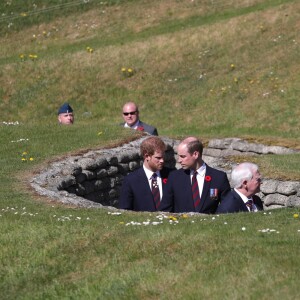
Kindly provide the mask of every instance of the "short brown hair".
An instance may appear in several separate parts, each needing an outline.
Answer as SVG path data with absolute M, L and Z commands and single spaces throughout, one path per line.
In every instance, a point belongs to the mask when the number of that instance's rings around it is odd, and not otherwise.
M 191 154 L 195 152 L 195 151 L 199 152 L 200 155 L 202 155 L 203 151 L 203 145 L 200 140 L 196 139 L 196 140 L 191 141 L 186 144 L 187 150 L 189 154 Z
M 146 154 L 151 155 L 153 155 L 155 151 L 160 151 L 164 152 L 166 150 L 166 146 L 164 142 L 158 137 L 153 136 L 146 139 L 141 143 L 140 148 L 140 152 L 143 159 Z

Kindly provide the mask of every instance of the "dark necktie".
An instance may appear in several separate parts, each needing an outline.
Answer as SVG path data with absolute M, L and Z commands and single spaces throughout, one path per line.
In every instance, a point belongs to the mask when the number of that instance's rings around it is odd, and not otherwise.
M 250 212 L 254 211 L 253 204 L 253 200 L 252 199 L 248 199 L 247 203 L 246 201 L 246 206 L 249 208 Z
M 200 196 L 198 184 L 196 176 L 197 176 L 197 172 L 194 172 L 192 179 L 192 194 L 193 198 L 194 206 L 196 212 L 199 212 L 200 200 Z
M 159 188 L 157 180 L 157 174 L 155 173 L 154 172 L 151 178 L 152 178 L 152 192 L 155 205 L 156 209 L 158 210 L 158 209 L 160 205 L 160 195 Z

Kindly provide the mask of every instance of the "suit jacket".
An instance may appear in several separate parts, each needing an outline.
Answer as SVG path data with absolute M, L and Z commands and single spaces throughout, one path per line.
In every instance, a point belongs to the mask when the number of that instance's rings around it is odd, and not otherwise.
M 120 198 L 119 199 L 119 208 L 124 209 L 136 211 L 150 211 L 152 212 L 157 211 L 155 205 L 153 197 L 152 192 L 149 185 L 148 179 L 144 170 L 142 167 L 137 170 L 131 173 L 125 177 L 122 185 Z M 163 194 L 165 193 L 167 179 L 169 174 L 174 169 L 164 168 L 160 171 L 162 180 L 162 184 Z
M 242 199 L 237 192 L 233 189 L 230 191 L 225 195 L 217 209 L 216 213 L 225 213 L 244 212 L 249 212 L 249 211 L 246 205 Z M 258 196 L 254 195 L 252 198 L 254 203 L 258 210 L 263 210 L 263 204 L 261 200 Z
M 149 133 L 151 135 L 153 135 L 158 136 L 158 132 L 156 128 L 143 122 L 140 119 L 139 122 L 139 126 L 137 126 L 144 129 L 140 131 L 143 131 Z M 124 122 L 120 124 L 120 125 L 124 126 L 125 124 Z
M 190 170 L 180 169 L 171 173 L 168 180 L 166 192 L 164 192 L 160 210 L 178 213 L 187 212 L 196 212 L 194 206 L 192 195 L 191 181 L 190 174 Z M 222 171 L 217 170 L 206 165 L 206 171 L 202 194 L 201 193 L 200 208 L 199 213 L 211 214 L 215 212 L 223 194 L 230 190 L 230 185 L 226 173 Z M 210 198 L 210 188 L 218 189 L 218 197 L 214 200 Z

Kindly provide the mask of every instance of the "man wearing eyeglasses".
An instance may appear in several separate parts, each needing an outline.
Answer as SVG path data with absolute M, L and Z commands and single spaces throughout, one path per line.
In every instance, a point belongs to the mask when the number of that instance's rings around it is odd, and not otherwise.
M 139 111 L 137 105 L 133 102 L 127 102 L 123 107 L 123 118 L 125 122 L 125 123 L 121 124 L 126 128 L 130 128 L 136 130 L 143 131 L 156 136 L 158 135 L 157 129 L 154 127 L 145 123 L 140 120 L 139 119 Z
M 223 213 L 246 212 L 256 212 L 263 209 L 263 205 L 261 199 L 255 194 L 259 192 L 262 179 L 257 165 L 249 162 L 245 162 L 240 164 L 233 168 L 231 175 L 231 181 L 234 188 L 229 192 L 225 195 L 217 209 L 216 213 Z

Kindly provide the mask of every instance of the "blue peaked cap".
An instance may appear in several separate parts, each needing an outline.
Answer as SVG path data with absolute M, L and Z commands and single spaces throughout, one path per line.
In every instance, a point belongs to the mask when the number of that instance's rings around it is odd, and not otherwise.
M 73 110 L 71 106 L 67 103 L 65 103 L 59 108 L 58 113 L 58 115 L 64 113 L 68 113 L 73 112 Z

